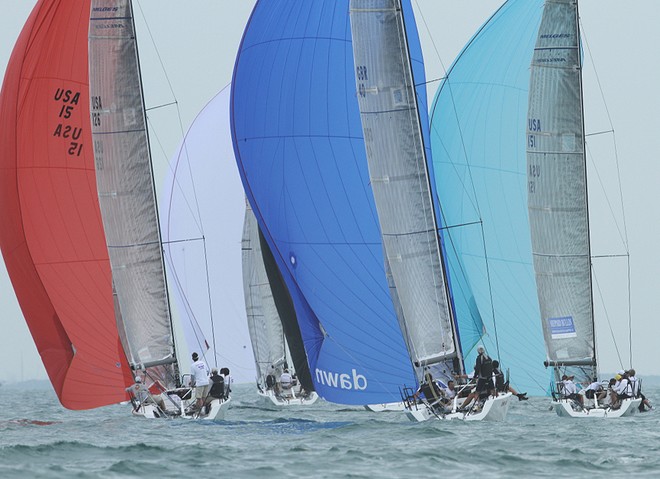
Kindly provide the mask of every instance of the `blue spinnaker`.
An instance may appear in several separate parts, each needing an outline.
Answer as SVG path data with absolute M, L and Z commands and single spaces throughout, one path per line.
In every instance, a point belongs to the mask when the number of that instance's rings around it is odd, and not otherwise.
M 525 138 L 530 63 L 542 11 L 542 0 L 508 0 L 473 37 L 454 63 L 434 99 L 431 121 L 431 141 L 436 184 L 442 207 L 444 229 L 443 234 L 451 278 L 462 278 L 474 293 L 474 299 L 456 307 L 460 331 L 472 330 L 476 335 L 478 327 L 461 323 L 470 315 L 462 314 L 461 307 L 481 311 L 486 333 L 484 343 L 491 356 L 499 358 L 504 368 L 510 369 L 515 387 L 536 394 L 544 394 L 549 373 L 542 368 L 545 357 L 532 261 L 527 204 Z M 477 352 L 466 347 L 467 339 L 462 338 L 468 370 Z
M 398 401 L 402 385 L 414 386 L 416 381 L 388 290 L 379 228 L 370 186 L 356 95 L 349 17 L 348 1 L 269 1 L 257 2 L 243 38 L 234 72 L 231 107 L 234 148 L 245 190 L 264 235 L 272 250 L 292 296 L 317 392 L 328 401 L 347 404 L 368 404 Z

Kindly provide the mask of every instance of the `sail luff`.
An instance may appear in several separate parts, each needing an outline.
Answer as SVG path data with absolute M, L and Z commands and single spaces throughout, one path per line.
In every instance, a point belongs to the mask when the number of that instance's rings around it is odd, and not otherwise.
M 126 349 L 133 368 L 140 369 L 145 364 L 163 363 L 176 358 L 161 242 L 152 167 L 131 1 L 126 0 L 93 0 L 90 21 L 89 45 L 90 51 L 90 89 L 92 125 L 98 191 L 114 280 L 127 339 Z M 152 374 L 165 385 L 172 386 L 176 381 L 176 363 L 171 366 L 160 366 Z
M 576 370 L 583 380 L 591 379 L 596 371 L 596 357 L 594 337 L 594 320 L 586 172 L 586 165 L 579 28 L 577 3 L 572 0 L 546 2 L 531 67 L 527 132 L 528 191 L 530 227 L 538 294 L 548 359 L 549 363 L 587 363 L 592 366 Z
M 405 325 L 401 329 L 407 333 L 412 358 L 417 365 L 430 364 L 459 356 L 460 352 L 455 342 L 454 325 L 444 269 L 432 197 L 404 22 L 401 2 L 392 0 L 352 0 L 351 5 L 351 22 L 359 102 L 371 181 L 382 231 L 384 249 L 401 304 Z

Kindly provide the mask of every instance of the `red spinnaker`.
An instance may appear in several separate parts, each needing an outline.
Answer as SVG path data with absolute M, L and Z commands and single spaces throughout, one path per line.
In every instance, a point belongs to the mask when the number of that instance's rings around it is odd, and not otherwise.
M 88 33 L 90 0 L 40 0 L 28 20 L 14 48 L 5 76 L 0 97 L 0 247 L 16 294 L 25 318 L 51 381 L 62 404 L 69 409 L 88 409 L 126 400 L 125 388 L 132 383 L 132 375 L 120 342 L 114 311 L 110 265 L 97 196 L 90 118 L 88 76 Z

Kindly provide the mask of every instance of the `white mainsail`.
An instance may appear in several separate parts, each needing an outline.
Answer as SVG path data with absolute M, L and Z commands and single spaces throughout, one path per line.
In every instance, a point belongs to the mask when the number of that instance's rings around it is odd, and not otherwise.
M 283 329 L 270 286 L 262 257 L 257 220 L 247 200 L 242 241 L 242 255 L 244 292 L 248 324 L 259 381 L 263 382 L 271 367 L 275 366 L 281 372 L 283 364 L 286 360 L 286 353 Z
M 91 113 L 98 193 L 120 312 L 117 319 L 122 321 L 126 339 L 124 347 L 131 365 L 134 369 L 171 364 L 176 362 L 152 169 L 131 1 L 127 0 L 92 0 L 89 40 Z M 174 366 L 167 366 L 169 371 L 160 370 L 158 375 L 163 385 L 171 386 L 175 379 Z
M 527 136 L 528 183 L 528 203 L 534 264 L 541 315 L 549 365 L 579 366 L 583 376 L 594 377 L 596 367 L 596 356 L 594 342 L 593 308 L 584 132 L 580 43 L 577 2 L 573 0 L 555 0 L 546 3 L 531 66 Z
M 372 188 L 378 213 L 386 258 L 400 304 L 399 320 L 414 362 L 419 366 L 439 363 L 458 357 L 460 352 L 457 346 L 431 191 L 425 151 L 401 2 L 394 0 L 351 0 L 350 10 L 359 104 Z

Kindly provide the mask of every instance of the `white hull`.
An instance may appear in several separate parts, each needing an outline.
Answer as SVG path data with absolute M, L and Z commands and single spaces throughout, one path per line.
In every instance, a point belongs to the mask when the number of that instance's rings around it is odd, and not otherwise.
M 640 399 L 624 399 L 619 409 L 612 409 L 608 407 L 603 407 L 588 409 L 583 409 L 578 406 L 576 411 L 574 408 L 575 402 L 567 399 L 560 399 L 562 400 L 552 401 L 552 406 L 556 413 L 562 417 L 585 418 L 613 418 L 630 416 L 639 412 L 638 408 L 642 400 Z
M 257 392 L 267 407 L 274 407 L 276 408 L 294 406 L 306 406 L 314 404 L 318 400 L 319 396 L 316 392 L 312 392 L 305 397 L 297 396 L 295 392 L 292 392 L 292 394 L 276 395 L 273 390 L 261 391 L 263 390 L 258 390 Z
M 406 410 L 405 404 L 402 402 L 396 402 L 392 403 L 372 404 L 363 406 L 369 411 L 376 412 L 386 412 L 393 411 L 400 412 Z
M 413 405 L 411 409 L 406 410 L 406 414 L 409 419 L 414 422 L 423 422 L 430 419 L 449 420 L 478 421 L 503 421 L 506 417 L 508 410 L 509 404 L 512 394 L 508 392 L 495 397 L 491 396 L 484 402 L 483 406 L 479 411 L 471 410 L 463 412 L 457 410 L 457 402 L 463 400 L 462 398 L 454 401 L 454 407 L 452 411 L 448 413 L 442 413 L 436 412 L 430 407 L 424 404 L 419 404 Z
M 201 413 L 195 412 L 186 414 L 186 408 L 190 406 L 194 401 L 183 401 L 180 408 L 175 410 L 174 405 L 169 404 L 164 413 L 157 405 L 152 403 L 140 406 L 132 411 L 133 415 L 150 419 L 165 418 L 173 418 L 196 419 L 214 421 L 219 421 L 224 420 L 226 411 L 230 407 L 231 397 L 224 399 L 213 399 L 204 409 L 205 412 Z

